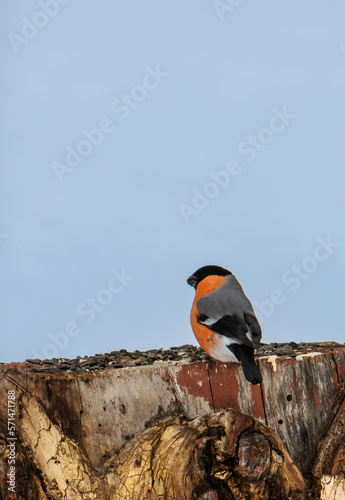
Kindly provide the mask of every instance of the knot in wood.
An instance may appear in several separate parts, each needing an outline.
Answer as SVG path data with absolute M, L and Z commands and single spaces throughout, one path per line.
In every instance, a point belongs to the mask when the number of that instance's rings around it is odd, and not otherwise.
M 257 433 L 248 433 L 241 436 L 239 440 L 238 453 L 238 461 L 237 472 L 241 475 L 246 477 L 250 481 L 256 481 L 260 479 L 262 475 L 269 472 L 270 466 L 270 444 L 263 436 Z

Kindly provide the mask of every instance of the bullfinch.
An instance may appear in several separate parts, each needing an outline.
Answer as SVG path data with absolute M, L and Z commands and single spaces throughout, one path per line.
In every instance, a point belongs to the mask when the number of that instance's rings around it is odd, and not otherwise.
M 187 279 L 187 283 L 195 288 L 195 296 L 191 311 L 191 324 L 194 334 L 202 349 L 214 358 L 223 362 L 240 361 L 246 379 L 253 384 L 262 383 L 262 376 L 254 358 L 254 350 L 259 347 L 262 334 L 260 325 L 255 315 L 252 305 L 234 275 L 229 271 L 221 267 L 213 265 L 208 265 L 199 269 Z

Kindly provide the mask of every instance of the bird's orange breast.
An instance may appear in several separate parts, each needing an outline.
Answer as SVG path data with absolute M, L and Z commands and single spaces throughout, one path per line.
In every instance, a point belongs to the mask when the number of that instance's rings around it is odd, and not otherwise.
M 209 354 L 213 349 L 215 343 L 217 343 L 217 335 L 211 330 L 207 326 L 203 325 L 197 321 L 199 314 L 197 307 L 197 303 L 199 299 L 207 295 L 213 291 L 221 287 L 225 282 L 228 276 L 208 276 L 197 285 L 194 300 L 192 306 L 190 318 L 193 331 L 196 338 L 202 349 Z

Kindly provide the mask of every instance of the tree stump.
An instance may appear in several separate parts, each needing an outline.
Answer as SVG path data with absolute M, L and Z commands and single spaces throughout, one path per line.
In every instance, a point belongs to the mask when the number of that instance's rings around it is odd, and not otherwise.
M 337 343 L 263 346 L 258 360 L 264 379 L 262 386 L 252 386 L 244 378 L 238 363 L 225 364 L 209 360 L 197 348 L 190 346 L 146 353 L 117 352 L 74 360 L 50 360 L 0 365 L 0 500 L 148 500 L 303 499 L 344 500 L 345 440 L 345 395 L 341 388 L 345 381 L 345 348 Z

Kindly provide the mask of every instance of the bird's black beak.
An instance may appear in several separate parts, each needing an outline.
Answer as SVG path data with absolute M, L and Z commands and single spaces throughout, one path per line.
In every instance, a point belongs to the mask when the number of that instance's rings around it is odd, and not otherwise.
M 187 283 L 191 286 L 196 287 L 197 283 L 197 280 L 195 276 L 193 275 L 192 275 L 187 279 Z

